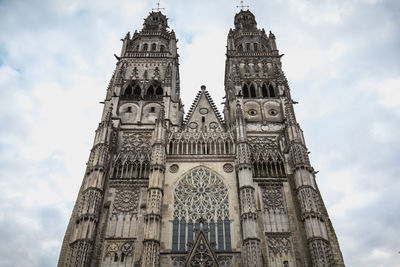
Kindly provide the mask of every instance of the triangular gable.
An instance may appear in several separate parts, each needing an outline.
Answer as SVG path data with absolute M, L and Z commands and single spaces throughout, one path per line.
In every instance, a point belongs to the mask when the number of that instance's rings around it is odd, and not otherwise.
M 196 124 L 199 128 L 203 125 L 207 126 L 207 128 L 214 128 L 212 123 L 216 123 L 220 128 L 224 122 L 223 122 L 222 118 L 211 97 L 206 89 L 205 91 L 205 86 L 202 86 L 202 89 L 198 93 L 195 98 L 191 107 L 185 119 L 185 124 L 194 129 Z M 204 124 L 203 122 L 204 119 Z
M 215 254 L 212 249 L 210 244 L 205 235 L 203 230 L 199 230 L 196 240 L 193 246 L 186 259 L 184 267 L 202 266 L 207 267 L 219 267 L 216 255 Z

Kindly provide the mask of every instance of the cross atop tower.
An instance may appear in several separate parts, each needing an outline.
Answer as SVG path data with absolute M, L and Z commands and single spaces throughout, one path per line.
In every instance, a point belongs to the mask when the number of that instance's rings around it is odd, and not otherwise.
M 165 10 L 165 8 L 160 8 L 160 1 L 159 1 L 156 3 L 157 7 L 158 8 L 153 8 L 152 10 L 160 11 L 161 10 Z
M 243 2 L 243 0 L 239 1 L 241 2 L 241 5 L 235 7 L 239 8 L 240 7 L 242 11 L 244 7 L 245 8 L 249 8 L 249 6 L 245 6 Z

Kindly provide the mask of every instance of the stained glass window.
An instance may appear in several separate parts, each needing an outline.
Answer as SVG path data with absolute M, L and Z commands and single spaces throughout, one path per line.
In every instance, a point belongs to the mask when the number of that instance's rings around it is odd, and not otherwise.
M 217 244 L 217 251 L 224 251 L 231 250 L 230 227 L 229 213 L 228 190 L 219 176 L 211 170 L 204 167 L 196 167 L 179 180 L 174 192 L 174 210 L 173 233 L 173 251 L 177 251 L 179 246 L 179 251 L 187 250 L 187 243 L 193 243 L 193 232 L 197 232 L 192 228 L 199 229 L 199 221 L 204 220 L 204 229 L 206 229 L 206 236 L 210 238 L 210 243 Z M 177 229 L 176 221 L 179 221 L 180 230 Z M 174 243 L 178 241 L 179 245 Z M 218 222 L 216 226 L 214 222 Z

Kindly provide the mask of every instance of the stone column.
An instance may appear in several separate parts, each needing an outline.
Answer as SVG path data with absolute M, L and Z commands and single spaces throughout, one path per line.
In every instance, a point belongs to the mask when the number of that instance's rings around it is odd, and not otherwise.
M 143 240 L 144 248 L 141 265 L 143 267 L 158 267 L 159 264 L 161 229 L 161 211 L 163 196 L 163 190 L 165 174 L 166 150 L 166 130 L 164 126 L 164 120 L 162 114 L 165 111 L 161 110 L 161 115 L 157 121 L 153 135 L 152 156 L 151 161 L 149 183 L 147 205 L 145 220 L 146 226 L 145 224 L 144 242 Z
M 109 157 L 110 141 L 113 129 L 111 119 L 112 105 L 107 112 L 104 120 L 99 124 L 89 158 L 85 174 L 75 207 L 66 233 L 61 252 L 58 265 L 60 267 L 68 266 L 80 267 L 89 266 L 91 262 L 96 234 L 96 230 L 100 215 L 103 198 L 104 182 L 109 162 Z
M 258 234 L 258 230 L 257 214 L 255 196 L 255 190 L 253 182 L 250 159 L 250 149 L 247 140 L 245 121 L 239 103 L 236 109 L 236 158 L 236 169 L 238 177 L 240 205 L 240 212 L 242 229 L 243 251 L 242 256 L 243 262 L 243 266 L 248 267 L 262 267 L 262 261 L 260 241 Z
M 326 225 L 327 216 L 323 212 L 323 203 L 316 184 L 314 171 L 310 164 L 309 158 L 302 131 L 295 118 L 292 104 L 292 100 L 288 99 L 285 104 L 286 130 L 286 136 L 288 144 L 290 166 L 292 169 L 297 194 L 297 198 L 299 202 L 301 211 L 301 218 L 305 226 L 309 249 L 311 255 L 312 265 L 317 267 L 334 266 L 344 266 L 342 265 L 336 265 L 334 259 Z

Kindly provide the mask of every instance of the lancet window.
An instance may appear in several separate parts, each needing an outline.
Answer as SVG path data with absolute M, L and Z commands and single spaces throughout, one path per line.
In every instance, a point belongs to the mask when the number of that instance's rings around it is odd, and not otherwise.
M 275 97 L 275 92 L 274 87 L 270 84 L 268 88 L 269 90 L 269 96 L 271 97 Z
M 123 92 L 122 97 L 123 98 L 128 99 L 135 98 L 140 98 L 141 94 L 141 89 L 139 85 L 140 84 L 135 84 L 135 81 L 127 86 Z
M 255 86 L 252 84 L 251 83 L 250 90 L 250 97 L 257 97 L 256 92 Z
M 250 136 L 248 138 L 251 152 L 251 156 L 253 177 L 257 178 L 280 177 L 286 177 L 285 167 L 284 160 L 279 150 L 277 143 L 277 137 L 271 136 L 264 137 L 256 136 Z
M 242 88 L 243 97 L 245 98 L 249 98 L 249 97 L 253 98 L 257 97 L 257 93 L 256 88 L 254 85 L 255 84 L 244 84 Z
M 257 178 L 270 177 L 285 177 L 286 175 L 284 165 L 284 163 L 281 156 L 277 153 L 272 154 L 264 153 L 266 154 L 252 155 L 253 168 L 253 177 Z
M 133 90 L 132 91 L 132 87 L 130 84 L 125 90 L 124 94 L 127 95 L 131 95 Z
M 118 161 L 114 166 L 112 178 L 117 179 L 145 179 L 149 177 L 150 169 L 150 164 L 149 160 L 145 159 L 147 160 L 143 160 L 125 161 L 126 162 Z
M 154 88 L 155 87 L 151 86 L 147 89 L 147 95 L 154 95 Z
M 151 85 L 150 85 L 147 90 L 146 93 L 146 98 L 155 99 L 159 99 L 163 94 L 163 89 L 160 84 L 156 83 L 155 83 Z
M 193 169 L 182 178 L 178 183 L 174 191 L 174 219 L 172 223 L 173 232 L 172 241 L 172 252 L 184 252 L 188 250 L 188 244 L 193 244 L 197 234 L 196 230 L 200 229 L 200 221 L 203 221 L 203 227 L 207 238 L 212 246 L 218 251 L 231 251 L 231 240 L 229 211 L 228 190 L 219 176 L 209 169 L 204 167 L 198 167 Z
M 276 97 L 275 90 L 272 84 L 269 84 L 268 86 L 265 84 L 263 84 L 261 89 L 262 93 L 262 96 L 265 98 L 271 98 Z
M 249 96 L 249 90 L 247 85 L 245 83 L 242 88 L 243 97 L 246 98 L 250 97 Z
M 141 94 L 141 89 L 139 85 L 136 85 L 134 91 L 133 90 L 133 95 L 140 96 Z

